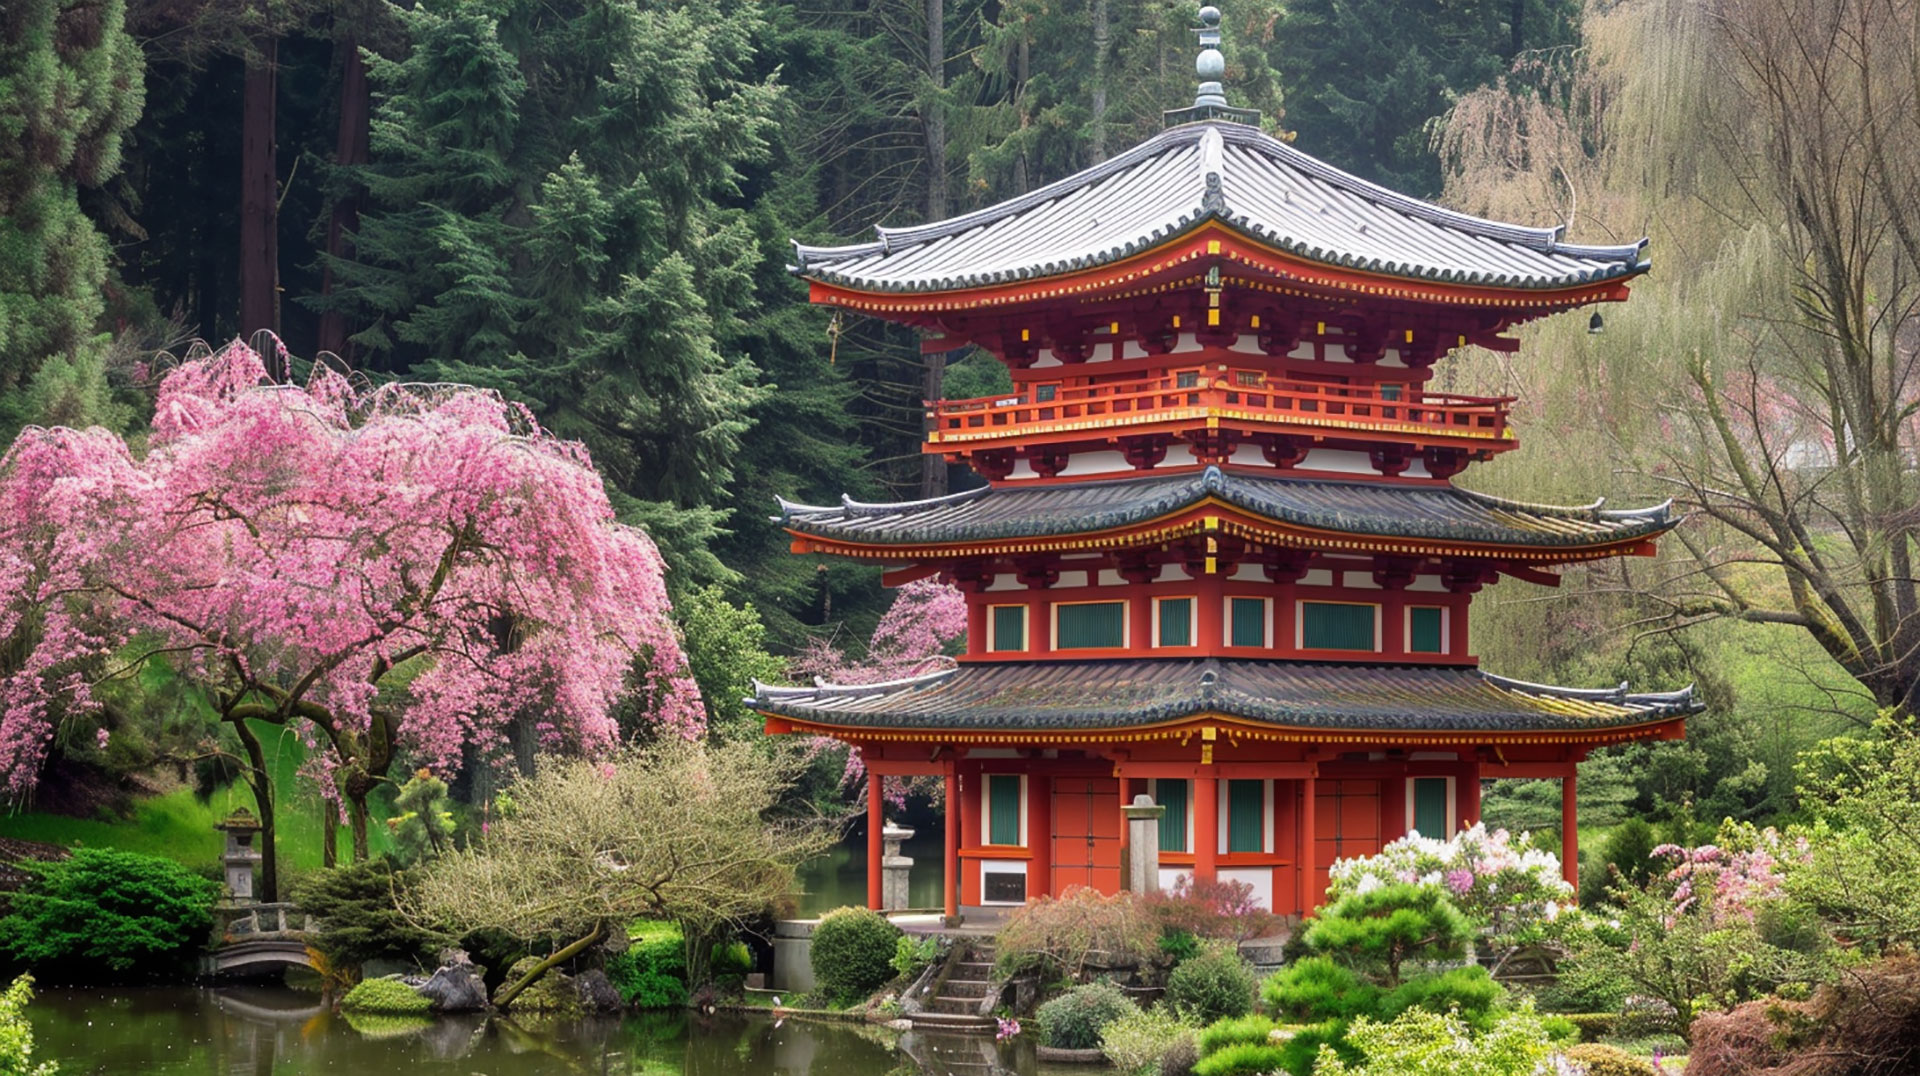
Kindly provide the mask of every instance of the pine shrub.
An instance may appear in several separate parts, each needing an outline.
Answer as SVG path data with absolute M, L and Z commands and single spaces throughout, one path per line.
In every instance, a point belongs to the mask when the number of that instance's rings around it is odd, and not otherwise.
M 1179 964 L 1168 978 L 1164 1003 L 1172 1005 L 1185 1019 L 1202 1024 L 1244 1015 L 1251 1010 L 1257 986 L 1256 976 L 1250 964 L 1241 957 L 1235 947 L 1228 944 L 1211 946 L 1200 954 Z
M 424 1015 L 431 1011 L 431 1001 L 397 978 L 377 978 L 364 980 L 352 988 L 341 1001 L 341 1010 L 348 1012 L 388 1015 Z
M 1241 1017 L 1214 1022 L 1202 1029 L 1196 1037 L 1196 1043 L 1202 1056 L 1208 1056 L 1234 1045 L 1257 1045 L 1267 1043 L 1278 1026 L 1272 1018 L 1259 1015 L 1245 1015 Z
M 1090 1049 L 1100 1046 L 1102 1034 L 1109 1025 L 1135 1009 L 1132 1003 L 1116 986 L 1101 982 L 1078 986 L 1040 1006 L 1035 1016 L 1043 1044 L 1061 1049 Z
M 811 945 L 811 965 L 818 987 L 835 1001 L 848 1002 L 863 999 L 895 976 L 892 962 L 901 931 L 877 912 L 864 908 L 846 907 L 828 913 L 814 930 Z
M 1361 980 L 1355 972 L 1330 958 L 1322 956 L 1299 959 L 1268 978 L 1262 986 L 1262 996 L 1268 1007 L 1278 1015 L 1294 1020 L 1314 1021 L 1332 1018 L 1344 1019 L 1376 1013 L 1379 1004 L 1380 989 Z
M 1476 964 L 1439 973 L 1415 976 L 1380 998 L 1372 1016 L 1382 1021 L 1390 1021 L 1410 1009 L 1421 1008 L 1436 1014 L 1456 1013 L 1473 1031 L 1483 1032 L 1489 1029 L 1504 1010 L 1507 999 L 1506 989 L 1493 980 L 1486 969 Z
M 1256 1076 L 1287 1071 L 1288 1052 L 1282 1045 L 1263 1043 L 1237 1043 L 1201 1057 L 1193 1067 L 1194 1076 Z

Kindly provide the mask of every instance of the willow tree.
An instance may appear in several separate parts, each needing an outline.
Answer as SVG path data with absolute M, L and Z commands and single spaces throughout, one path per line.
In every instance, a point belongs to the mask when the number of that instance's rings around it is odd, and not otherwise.
M 822 817 L 776 817 L 774 811 L 800 765 L 791 754 L 772 757 L 749 742 L 714 746 L 665 740 L 649 750 L 629 752 L 606 764 L 574 759 L 546 764 L 508 788 L 505 808 L 480 840 L 438 859 L 404 896 L 406 912 L 420 923 L 459 932 L 494 931 L 548 952 L 516 980 L 503 985 L 494 1002 L 504 1008 L 542 976 L 642 917 L 673 920 L 682 927 L 690 979 L 702 981 L 714 946 L 729 930 L 768 912 L 779 900 L 795 892 L 797 866 L 832 845 L 834 828 Z

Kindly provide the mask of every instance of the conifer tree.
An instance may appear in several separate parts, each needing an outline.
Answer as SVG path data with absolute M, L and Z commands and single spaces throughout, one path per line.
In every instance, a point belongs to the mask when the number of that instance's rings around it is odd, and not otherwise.
M 109 264 L 108 243 L 80 208 L 79 189 L 103 184 L 119 167 L 122 136 L 140 114 L 143 101 L 143 63 L 138 46 L 126 31 L 124 0 L 10 0 L 0 7 L 0 428 L 43 420 L 42 405 L 57 399 L 102 395 L 100 319 Z M 45 377 L 22 392 L 51 359 Z

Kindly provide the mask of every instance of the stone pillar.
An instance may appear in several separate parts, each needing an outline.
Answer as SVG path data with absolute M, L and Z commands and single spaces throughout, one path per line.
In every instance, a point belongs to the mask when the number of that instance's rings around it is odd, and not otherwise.
M 883 828 L 884 850 L 882 865 L 884 878 L 882 900 L 883 910 L 903 910 L 910 907 L 909 886 L 909 875 L 914 860 L 901 854 L 902 842 L 913 837 L 916 831 L 896 826 L 887 826 Z
M 1134 797 L 1132 803 L 1123 809 L 1128 836 L 1125 860 L 1126 864 L 1125 889 L 1142 895 L 1156 891 L 1159 883 L 1159 822 L 1165 811 L 1164 806 L 1155 805 L 1150 795 L 1143 793 Z

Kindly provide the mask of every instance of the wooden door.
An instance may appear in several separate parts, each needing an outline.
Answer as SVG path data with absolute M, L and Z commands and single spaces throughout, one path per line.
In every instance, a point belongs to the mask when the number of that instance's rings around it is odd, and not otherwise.
M 1051 884 L 1056 897 L 1072 886 L 1090 886 L 1106 894 L 1120 889 L 1120 817 L 1118 781 L 1112 778 L 1055 777 L 1052 786 Z
M 1381 821 L 1381 789 L 1379 780 L 1323 780 L 1316 782 L 1315 823 L 1315 902 L 1324 895 L 1331 865 L 1338 859 L 1378 854 L 1382 846 Z

